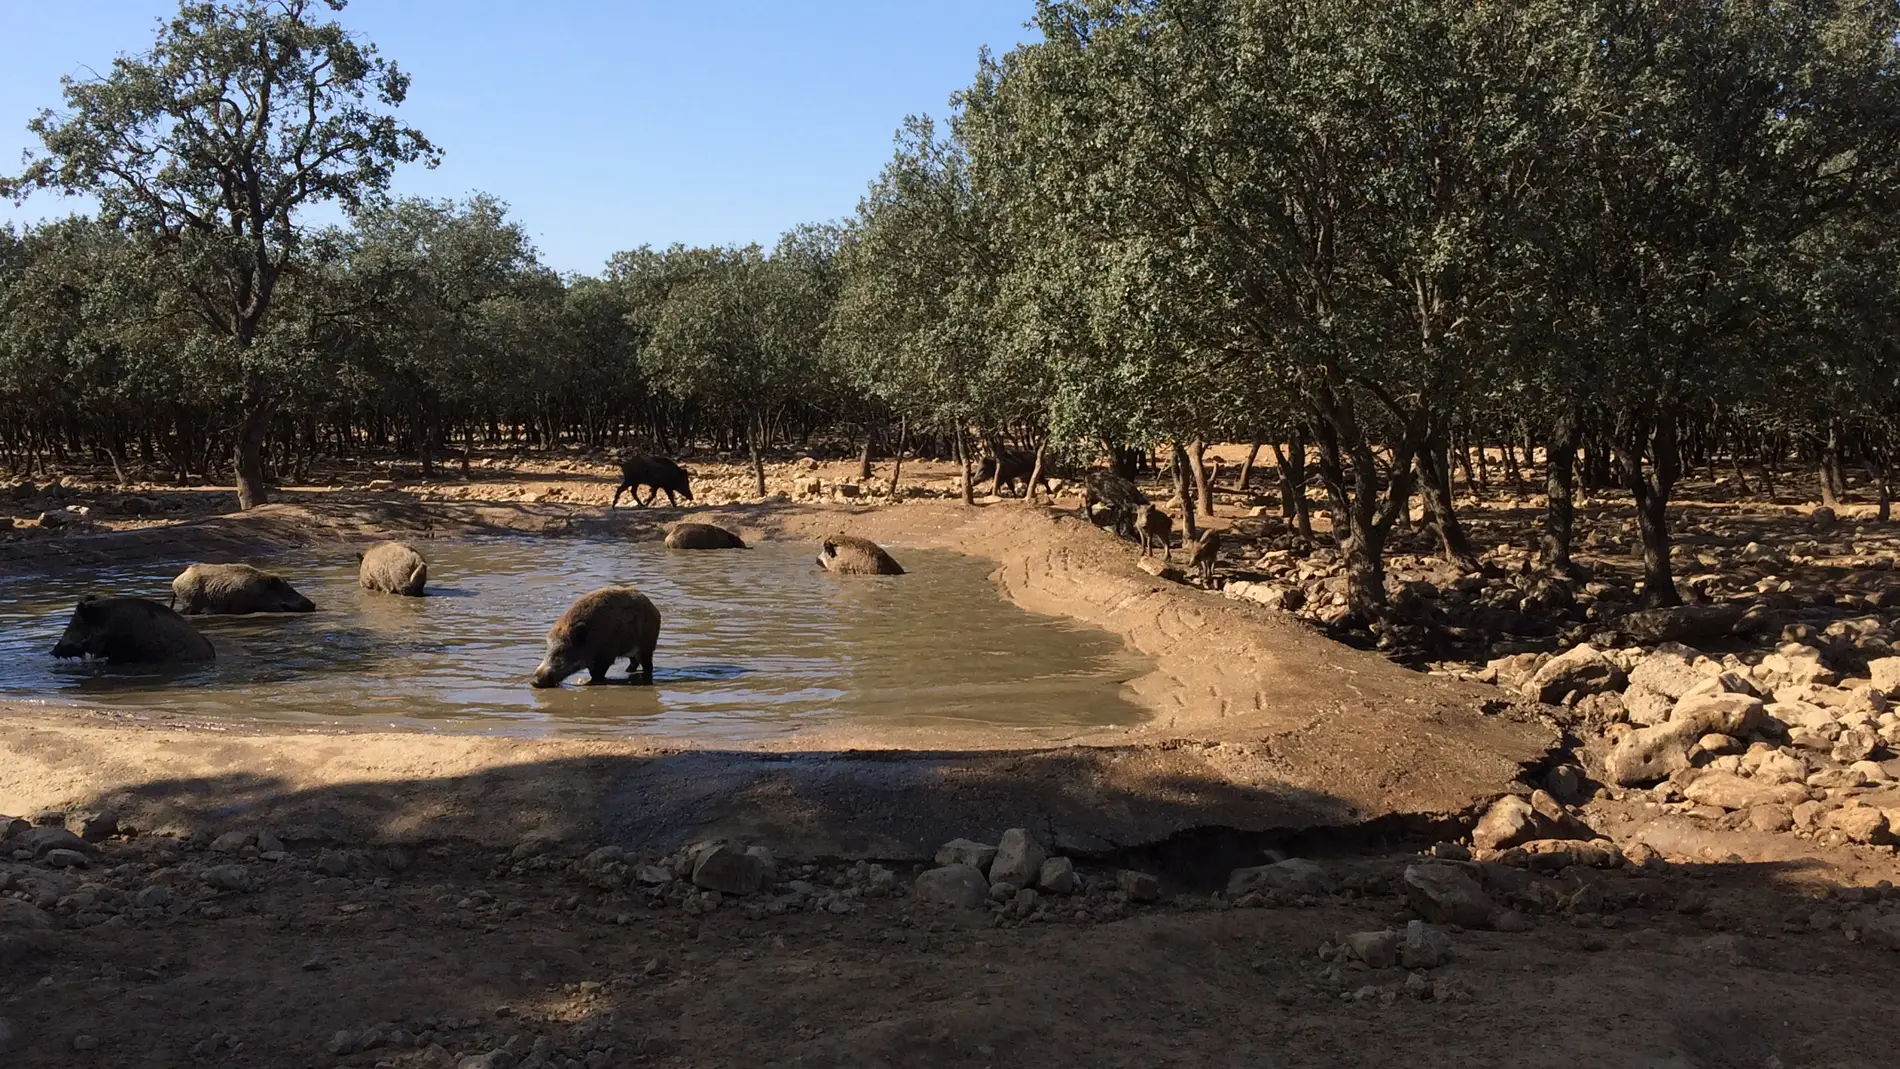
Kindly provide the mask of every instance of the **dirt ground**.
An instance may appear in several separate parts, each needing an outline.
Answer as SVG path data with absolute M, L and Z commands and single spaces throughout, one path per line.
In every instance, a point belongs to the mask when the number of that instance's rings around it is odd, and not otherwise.
M 1582 715 L 1482 683 L 1410 671 L 1254 603 L 1161 580 L 1133 567 L 1135 550 L 1079 523 L 1003 501 L 971 511 L 949 502 L 948 470 L 906 464 L 927 490 L 901 506 L 862 507 L 848 463 L 774 465 L 787 500 L 750 501 L 738 469 L 708 469 L 697 509 L 755 536 L 808 538 L 834 527 L 989 556 L 1011 600 L 1115 631 L 1157 665 L 1132 688 L 1156 719 L 1112 738 L 807 738 L 796 752 L 709 753 L 683 746 L 308 734 L 0 708 L 0 813 L 0 918 L 0 1067 L 62 1066 L 1000 1066 L 1004 1065 L 1869 1067 L 1894 1065 L 1900 1034 L 1884 998 L 1900 974 L 1900 903 L 1892 838 L 1860 843 L 1763 829 L 1657 791 L 1604 786 L 1573 772 Z M 232 552 L 305 540 L 488 530 L 651 538 L 686 510 L 602 512 L 612 487 L 601 464 L 581 459 L 498 467 L 424 486 L 396 471 L 392 488 L 294 489 L 264 512 L 226 522 L 214 490 L 132 488 L 160 507 L 89 534 L 22 523 L 0 549 L 0 572 L 46 569 L 139 553 Z M 937 845 L 962 835 L 994 845 L 1013 826 L 1075 864 L 1076 884 L 1042 874 L 980 906 L 949 906 L 929 878 Z M 1474 848 L 1472 821 L 1494 797 L 1541 787 L 1611 846 Z M 696 842 L 763 847 L 728 873 Z M 124 490 L 79 488 L 53 495 L 99 511 Z M 1710 505 L 1783 515 L 1778 503 Z M 1476 520 L 1506 528 L 1515 505 Z

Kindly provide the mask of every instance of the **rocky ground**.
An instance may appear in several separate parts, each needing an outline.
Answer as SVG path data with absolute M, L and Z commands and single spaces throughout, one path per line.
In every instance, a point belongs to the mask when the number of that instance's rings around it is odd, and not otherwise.
M 1678 522 L 1684 609 L 1634 614 L 1638 560 L 1626 510 L 1612 499 L 1582 503 L 1578 578 L 1559 584 L 1525 569 L 1537 502 L 1500 496 L 1464 504 L 1485 567 L 1460 573 L 1435 558 L 1424 533 L 1403 535 L 1389 565 L 1397 624 L 1361 640 L 1414 667 L 1544 706 L 1563 741 L 1497 798 L 1421 833 L 1415 824 L 1247 836 L 1184 832 L 1154 846 L 1053 857 L 1041 833 L 946 843 L 933 863 L 772 857 L 773 842 L 719 841 L 643 856 L 581 837 L 492 844 L 426 836 L 399 844 L 233 815 L 144 830 L 106 804 L 0 820 L 0 1066 L 242 1066 L 891 1065 L 1423 1065 L 1869 1067 L 1895 1064 L 1900 1037 L 1883 996 L 1900 974 L 1900 709 L 1897 534 L 1853 508 L 1829 512 L 1691 483 Z M 1214 521 L 1230 532 L 1212 590 L 1184 596 L 1271 604 L 1329 628 L 1340 614 L 1343 577 L 1328 550 L 1293 541 L 1271 496 L 1223 491 Z M 479 459 L 468 480 L 365 467 L 284 495 L 296 500 L 516 502 L 587 509 L 607 503 L 612 473 L 599 458 Z M 55 544 L 89 528 L 157 526 L 224 511 L 226 490 L 63 483 L 16 495 L 14 542 Z M 790 501 L 879 502 L 852 462 L 787 459 L 770 466 L 770 490 Z M 693 463 L 701 504 L 756 501 L 743 468 Z M 906 463 L 906 497 L 954 496 L 949 466 Z

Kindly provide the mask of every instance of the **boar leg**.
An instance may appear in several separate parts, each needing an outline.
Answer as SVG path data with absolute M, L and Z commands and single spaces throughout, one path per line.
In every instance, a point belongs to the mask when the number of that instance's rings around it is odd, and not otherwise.
M 610 504 L 610 509 L 617 507 L 617 503 L 621 493 L 628 489 L 628 485 L 623 482 L 617 486 Z M 637 490 L 636 492 L 636 500 L 637 498 Z
M 637 649 L 630 665 L 630 678 L 639 678 L 650 685 L 653 678 L 653 656 L 658 636 L 652 643 L 644 643 Z
M 608 682 L 608 674 L 614 659 L 609 657 L 604 659 L 598 660 L 591 664 L 588 669 L 590 677 L 589 685 L 600 684 Z

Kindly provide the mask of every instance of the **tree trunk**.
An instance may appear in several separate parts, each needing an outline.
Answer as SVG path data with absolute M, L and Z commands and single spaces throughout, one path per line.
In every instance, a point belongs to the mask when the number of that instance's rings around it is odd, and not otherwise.
M 961 472 L 961 497 L 965 505 L 974 505 L 975 501 L 973 483 L 972 471 L 965 444 L 965 428 L 960 424 L 954 428 L 953 446 L 955 459 Z
M 1356 457 L 1354 477 L 1357 493 L 1349 489 L 1337 430 L 1323 421 L 1318 427 L 1320 476 L 1327 492 L 1334 539 L 1346 569 L 1348 607 L 1353 616 L 1365 623 L 1382 616 L 1386 607 L 1382 555 L 1383 532 L 1375 524 L 1376 491 L 1369 484 L 1377 477 L 1357 470 L 1360 466 Z
M 1043 474 L 1046 454 L 1047 438 L 1045 434 L 1037 443 L 1033 468 L 1030 477 L 1024 496 L 1024 501 L 1026 505 L 1035 503 L 1038 483 Z
M 1623 471 L 1625 486 L 1634 499 L 1643 546 L 1644 586 L 1641 602 L 1644 607 L 1662 607 L 1682 604 L 1673 580 L 1667 508 L 1670 494 L 1679 472 L 1680 453 L 1677 447 L 1674 412 L 1665 405 L 1650 421 L 1650 433 L 1645 434 L 1640 420 L 1620 429 L 1613 444 Z M 1654 468 L 1653 478 L 1644 468 L 1645 438 Z
M 270 413 L 269 408 L 262 404 L 254 403 L 247 406 L 237 430 L 234 452 L 234 472 L 240 511 L 246 511 L 268 502 L 268 492 L 265 480 L 263 454 Z
M 755 480 L 756 493 L 761 499 L 767 495 L 767 489 L 761 447 L 761 439 L 763 435 L 763 418 L 751 421 L 748 427 L 748 445 L 751 464 Z
M 1244 495 L 1249 492 L 1249 482 L 1262 442 L 1256 438 L 1251 441 L 1248 453 L 1239 473 L 1236 489 Z
M 858 476 L 860 483 L 868 483 L 873 476 L 872 465 L 872 434 L 867 426 L 865 438 L 860 455 Z
M 1838 424 L 1830 421 L 1821 454 L 1820 483 L 1822 504 L 1829 507 L 1838 507 L 1844 502 L 1846 489 L 1842 461 Z
M 904 452 L 906 447 L 907 431 L 907 417 L 901 417 L 900 422 L 900 430 L 893 456 L 893 465 L 888 490 L 888 496 L 895 501 L 897 496 Z
M 1199 535 L 1195 512 L 1195 500 L 1191 493 L 1190 480 L 1191 454 L 1178 440 L 1171 442 L 1171 465 L 1174 488 L 1182 508 L 1184 545 L 1197 539 Z
M 1284 454 L 1277 442 L 1271 443 L 1280 477 L 1282 502 L 1282 515 L 1293 527 L 1303 544 L 1309 545 L 1313 542 L 1310 505 L 1306 496 L 1306 457 L 1307 445 L 1303 431 L 1295 431 Z
M 1480 571 L 1481 563 L 1455 511 L 1452 493 L 1448 445 L 1443 438 L 1430 439 L 1418 453 L 1415 462 L 1426 520 L 1438 536 L 1444 558 L 1466 572 Z
M 1198 509 L 1203 516 L 1213 516 L 1214 506 L 1212 483 L 1205 461 L 1205 442 L 1197 440 L 1189 442 L 1184 453 L 1177 442 L 1175 458 L 1178 462 L 1184 458 L 1192 476 Z
M 1542 563 L 1552 574 L 1568 574 L 1574 569 L 1571 556 L 1574 528 L 1574 493 L 1575 465 L 1580 435 L 1580 422 L 1576 412 L 1565 410 L 1554 421 L 1547 448 L 1546 490 L 1547 498 L 1542 545 Z

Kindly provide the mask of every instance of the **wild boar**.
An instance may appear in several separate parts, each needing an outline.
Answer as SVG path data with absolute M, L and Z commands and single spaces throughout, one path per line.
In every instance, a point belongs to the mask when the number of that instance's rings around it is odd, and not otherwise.
M 533 675 L 532 685 L 537 688 L 557 687 L 572 674 L 587 668 L 591 684 L 604 683 L 614 661 L 623 656 L 630 657 L 629 676 L 650 683 L 661 618 L 654 604 L 643 594 L 631 588 L 611 587 L 593 591 L 576 600 L 552 627 L 547 636 L 547 653 Z
M 1107 526 L 1123 537 L 1136 537 L 1134 521 L 1135 510 L 1141 505 L 1148 503 L 1148 499 L 1133 482 L 1109 471 L 1091 471 L 1084 478 L 1084 516 L 1098 526 Z
M 1004 488 L 1013 489 L 1018 483 L 1022 484 L 1024 494 L 1028 494 L 1030 478 L 1035 471 L 1036 459 L 1034 453 L 1005 452 L 998 457 L 992 456 L 982 458 L 974 477 L 975 482 L 993 481 L 999 493 Z M 1048 473 L 1046 469 L 1036 481 L 1045 492 L 1049 491 Z
M 1212 588 L 1213 572 L 1221 544 L 1221 536 L 1219 531 L 1212 529 L 1204 529 L 1197 540 L 1191 544 L 1189 567 L 1200 572 L 1202 587 Z
M 414 547 L 398 541 L 384 541 L 359 554 L 359 583 L 365 590 L 415 597 L 423 596 L 428 576 L 426 561 Z
M 834 534 L 823 540 L 817 562 L 826 570 L 837 575 L 905 575 L 904 570 L 886 551 L 870 540 L 844 534 Z
M 689 486 L 688 473 L 671 459 L 653 455 L 634 455 L 621 460 L 621 481 L 614 494 L 609 508 L 615 508 L 622 492 L 631 491 L 632 499 L 643 507 L 652 503 L 661 491 L 666 491 L 670 506 L 677 505 L 676 494 L 690 502 L 694 499 Z M 645 501 L 640 499 L 639 489 L 643 486 L 651 488 Z
M 1164 550 L 1164 560 L 1171 561 L 1171 548 L 1172 520 L 1167 514 L 1151 504 L 1141 504 L 1135 508 L 1134 526 L 1140 540 L 1142 556 L 1148 556 L 1152 546 L 1158 545 Z
M 190 566 L 173 581 L 172 607 L 184 615 L 213 614 L 240 614 L 315 611 L 315 604 L 295 590 L 281 577 L 245 564 L 198 564 Z
M 703 550 L 722 549 L 743 549 L 747 546 L 738 535 L 721 527 L 707 523 L 683 522 L 673 526 L 667 533 L 664 543 L 667 548 Z
M 102 598 L 89 595 L 81 598 L 64 634 L 51 652 L 57 658 L 91 657 L 105 660 L 108 664 L 209 662 L 215 659 L 213 644 L 176 612 L 152 600 L 130 597 Z

